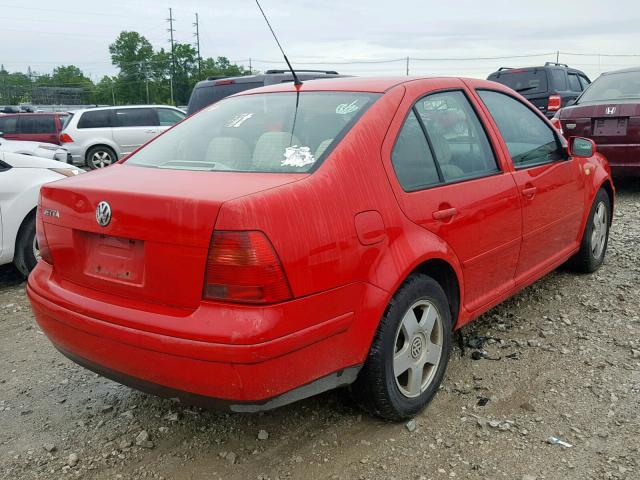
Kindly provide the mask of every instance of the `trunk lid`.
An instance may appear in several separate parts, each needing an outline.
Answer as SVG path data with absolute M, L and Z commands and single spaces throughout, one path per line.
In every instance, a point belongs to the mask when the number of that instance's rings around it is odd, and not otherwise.
M 200 303 L 208 249 L 217 215 L 222 204 L 226 201 L 292 182 L 307 176 L 302 174 L 281 174 L 214 172 L 157 169 L 116 164 L 105 169 L 43 186 L 41 190 L 40 208 L 50 213 L 42 216 L 45 234 L 53 259 L 55 275 L 61 279 L 95 290 L 134 299 L 177 307 L 194 308 Z M 110 221 L 103 227 L 98 222 L 96 209 L 101 202 L 108 202 L 110 209 Z
M 613 103 L 580 104 L 562 109 L 560 120 L 565 136 L 583 136 L 591 138 L 598 144 L 606 145 L 611 144 L 640 143 L 640 102 L 611 102 Z

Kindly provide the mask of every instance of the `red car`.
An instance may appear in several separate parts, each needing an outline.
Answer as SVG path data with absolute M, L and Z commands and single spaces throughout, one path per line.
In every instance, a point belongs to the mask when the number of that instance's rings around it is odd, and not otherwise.
M 254 411 L 276 407 L 334 387 L 355 383 L 354 392 L 373 413 L 394 421 L 412 416 L 427 404 L 442 381 L 451 348 L 452 332 L 565 262 L 586 273 L 598 269 L 605 255 L 615 193 L 606 162 L 589 139 L 572 138 L 568 146 L 543 115 L 523 98 L 503 85 L 477 79 L 350 78 L 310 81 L 297 88 L 289 83 L 251 90 L 223 100 L 190 117 L 111 168 L 43 186 L 36 218 L 41 260 L 29 278 L 27 290 L 37 321 L 58 349 L 79 364 L 125 384 L 192 403 L 224 405 L 234 411 Z
M 0 115 L 0 131 L 5 139 L 10 140 L 22 140 L 60 144 L 59 135 L 69 117 L 68 113 L 22 113 L 14 114 Z
M 603 74 L 579 97 L 574 105 L 562 109 L 554 119 L 555 125 L 560 127 L 565 135 L 570 136 L 578 135 L 592 139 L 597 142 L 598 150 L 607 157 L 614 174 L 640 176 L 640 68 L 633 68 Z

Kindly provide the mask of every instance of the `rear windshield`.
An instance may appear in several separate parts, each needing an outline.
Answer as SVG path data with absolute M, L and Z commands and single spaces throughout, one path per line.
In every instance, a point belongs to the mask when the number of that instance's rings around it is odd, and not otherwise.
M 381 95 L 356 92 L 307 92 L 298 94 L 289 92 L 238 96 L 226 99 L 187 119 L 130 157 L 126 164 L 150 167 L 191 170 L 265 172 L 308 172 L 324 158 L 365 111 Z
M 628 72 L 615 73 L 601 76 L 592 83 L 578 100 L 578 103 L 604 101 L 610 102 L 612 101 L 630 99 L 640 99 L 640 71 Z
M 187 114 L 191 114 L 226 97 L 246 90 L 263 86 L 263 81 L 257 82 L 248 82 L 213 85 L 205 85 L 194 88 L 188 105 Z
M 538 70 L 515 70 L 492 74 L 489 79 L 505 85 L 522 94 L 528 94 L 543 93 L 547 92 L 547 75 L 543 68 Z

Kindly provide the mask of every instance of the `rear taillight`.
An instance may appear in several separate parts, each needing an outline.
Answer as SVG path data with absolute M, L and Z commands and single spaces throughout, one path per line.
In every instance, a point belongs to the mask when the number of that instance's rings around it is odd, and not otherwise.
M 550 111 L 556 111 L 560 109 L 561 107 L 561 97 L 558 95 L 552 95 L 548 97 L 548 101 L 547 110 Z
M 61 143 L 69 143 L 73 142 L 73 140 L 70 136 L 70 135 L 66 133 L 62 133 L 59 137 L 60 144 Z
M 36 238 L 37 240 L 40 258 L 49 264 L 53 266 L 53 261 L 50 252 L 44 229 L 44 224 L 42 214 L 42 208 L 39 202 L 36 212 Z
M 281 263 L 272 245 L 263 232 L 257 231 L 215 231 L 209 249 L 203 294 L 205 299 L 244 303 L 263 304 L 280 302 L 291 298 L 291 292 Z

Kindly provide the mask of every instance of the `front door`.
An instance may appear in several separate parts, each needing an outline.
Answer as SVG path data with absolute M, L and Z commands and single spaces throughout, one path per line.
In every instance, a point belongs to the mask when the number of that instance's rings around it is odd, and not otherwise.
M 521 238 L 521 214 L 518 192 L 513 177 L 499 167 L 492 146 L 478 117 L 459 82 L 456 89 L 426 95 L 415 102 L 401 128 L 391 155 L 392 164 L 402 189 L 399 198 L 402 209 L 411 220 L 429 230 L 445 241 L 455 253 L 463 269 L 464 295 L 464 307 L 472 313 L 515 286 L 513 278 L 517 262 Z
M 523 202 L 523 241 L 516 274 L 516 283 L 526 283 L 551 267 L 578 247 L 583 219 L 585 194 L 584 179 L 584 160 L 570 158 L 564 145 L 551 126 L 521 101 L 505 93 L 488 90 L 478 90 L 479 94 L 494 120 L 498 129 L 501 133 L 515 169 L 513 175 Z

